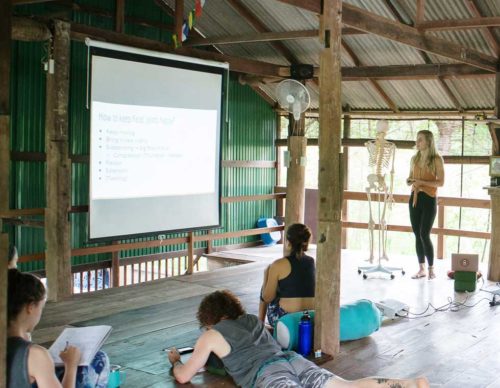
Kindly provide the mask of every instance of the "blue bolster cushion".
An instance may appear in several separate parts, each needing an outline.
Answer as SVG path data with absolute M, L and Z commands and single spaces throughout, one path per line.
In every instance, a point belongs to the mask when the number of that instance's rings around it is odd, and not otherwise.
M 379 329 L 382 319 L 382 315 L 374 303 L 369 300 L 363 299 L 352 303 L 340 306 L 340 341 L 356 340 L 368 336 Z M 300 319 L 304 312 L 295 312 L 283 316 L 277 320 L 274 329 L 274 337 L 283 349 L 292 350 L 296 350 L 298 342 L 298 330 Z M 310 311 L 311 318 L 314 322 L 314 311 Z

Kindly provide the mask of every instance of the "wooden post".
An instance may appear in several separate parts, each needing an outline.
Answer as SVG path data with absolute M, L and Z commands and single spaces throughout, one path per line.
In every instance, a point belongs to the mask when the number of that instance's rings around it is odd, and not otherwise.
M 125 19 L 125 0 L 115 0 L 115 31 L 121 33 L 125 32 L 124 31 Z
M 444 259 L 445 255 L 445 238 L 444 234 L 440 233 L 439 232 L 437 239 L 437 258 L 440 259 Z M 438 228 L 442 229 L 443 227 L 444 229 L 445 219 L 445 206 L 438 204 Z
M 491 229 L 490 252 L 490 256 L 488 270 L 488 280 L 496 282 L 500 281 L 500 187 L 492 187 L 487 190 L 491 197 Z
M 47 73 L 46 96 L 46 153 L 47 157 L 46 200 L 47 207 L 45 211 L 46 269 L 49 294 L 49 300 L 57 301 L 72 294 L 70 227 L 68 212 L 71 206 L 71 163 L 69 158 L 68 135 L 68 103 L 69 81 L 70 41 L 70 23 L 55 20 L 53 46 L 54 74 Z
M 187 251 L 188 257 L 188 262 L 186 274 L 191 274 L 193 273 L 194 265 L 194 232 L 189 232 L 188 235 Z
M 349 147 L 345 146 L 343 148 L 342 162 L 343 168 L 343 189 L 346 190 L 348 189 L 348 180 L 349 176 L 348 172 L 349 170 L 348 166 L 349 158 Z M 350 138 L 351 118 L 347 113 L 344 117 L 344 131 L 343 138 L 346 139 Z M 341 249 L 347 249 L 348 241 L 348 228 L 342 228 L 341 241 Z M 348 221 L 348 201 L 343 199 L 342 212 L 342 221 Z M 347 111 L 351 108 L 347 107 L 346 109 Z
M 209 239 L 208 241 L 207 239 L 207 250 L 206 248 L 207 254 L 211 254 L 214 251 L 213 246 L 213 240 Z M 207 235 L 210 236 L 214 233 L 213 232 L 210 228 L 207 232 Z
M 12 4 L 10 0 L 0 2 L 0 13 L 2 16 L 2 21 L 0 24 L 0 213 L 6 212 L 9 208 L 9 186 L 10 164 L 10 79 L 11 53 L 11 34 L 12 12 Z M 4 233 L 2 221 L 0 219 L 0 335 L 0 388 L 7 387 L 6 376 L 6 349 L 7 327 L 7 260 L 5 260 L 8 254 L 8 234 Z
M 119 287 L 120 285 L 120 251 L 115 251 L 117 252 L 112 252 L 112 273 L 111 275 L 112 287 Z M 114 241 L 113 240 L 112 245 L 116 245 L 119 244 L 119 241 Z
M 305 192 L 305 172 L 306 154 L 307 140 L 305 136 L 289 136 L 288 141 L 289 163 L 287 173 L 285 219 L 285 228 L 294 223 L 304 223 Z
M 342 0 L 323 0 L 321 14 L 323 28 L 320 39 L 325 43 L 320 55 L 319 97 L 320 125 L 319 137 L 318 202 L 318 224 L 315 305 L 316 314 L 314 348 L 335 356 L 339 351 L 340 276 L 341 252 L 341 237 L 342 225 L 341 218 L 343 183 L 341 164 L 341 117 L 342 113 L 341 96 L 341 42 Z
M 182 41 L 182 31 L 184 19 L 184 0 L 175 0 L 175 18 L 174 20 L 175 24 L 174 28 L 174 32 L 177 36 L 177 40 L 180 45 Z

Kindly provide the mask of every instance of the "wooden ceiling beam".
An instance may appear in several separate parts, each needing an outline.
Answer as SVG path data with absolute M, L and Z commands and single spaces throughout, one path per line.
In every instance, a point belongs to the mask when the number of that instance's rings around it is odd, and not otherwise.
M 418 28 L 427 31 L 437 31 L 450 30 L 461 29 L 459 30 L 468 29 L 472 29 L 488 27 L 496 27 L 500 26 L 500 17 L 474 17 L 476 18 L 462 19 L 439 20 L 431 21 L 427 21 L 421 22 L 418 26 Z
M 108 30 L 101 29 L 77 23 L 71 23 L 71 39 L 84 41 L 86 37 L 98 40 L 103 40 L 109 42 L 162 52 L 172 53 L 205 59 L 229 63 L 231 71 L 273 77 L 281 77 L 282 67 L 274 64 L 252 60 L 233 57 L 214 52 L 183 47 L 174 50 L 170 44 L 135 36 L 123 34 Z
M 53 2 L 57 0 L 10 0 L 12 1 L 12 5 L 21 5 L 32 4 L 36 4 L 48 2 Z
M 437 77 L 441 77 L 445 79 L 450 78 L 463 78 L 470 77 L 479 78 L 484 77 L 493 78 L 495 74 L 483 69 L 476 68 L 471 66 L 460 64 L 424 64 L 420 65 L 406 65 L 384 66 L 378 66 L 342 67 L 343 81 L 355 81 L 364 80 L 371 78 L 381 80 L 404 80 L 433 79 Z
M 434 37 L 424 36 L 417 29 L 372 13 L 358 7 L 345 3 L 343 5 L 342 18 L 344 25 L 370 33 L 414 48 L 420 50 L 451 59 L 490 71 L 495 73 L 497 62 L 496 58 L 458 44 Z M 319 12 L 320 6 L 320 0 L 296 1 L 298 0 L 277 0 L 285 3 L 297 6 L 312 12 Z
M 249 34 L 203 38 L 199 38 L 191 39 L 183 44 L 188 47 L 212 45 L 233 44 L 237 44 L 255 42 L 263 42 L 278 41 L 299 39 L 318 38 L 319 32 L 318 30 L 304 30 L 300 31 L 268 32 Z M 345 28 L 341 31 L 343 35 L 353 35 L 366 34 L 365 32 L 350 28 Z
M 193 39 L 186 42 L 185 46 L 202 46 L 218 44 L 218 45 L 225 44 L 231 44 L 255 42 L 267 42 L 297 39 L 312 38 L 318 38 L 319 30 L 304 30 L 302 31 L 272 32 L 266 32 L 250 34 L 246 34 L 231 36 L 224 36 L 209 38 L 203 38 Z
M 498 41 L 491 27 L 487 27 L 482 29 L 481 30 L 485 38 L 493 52 L 498 57 L 500 54 L 500 46 Z M 479 7 L 477 0 L 466 0 L 466 5 L 472 14 L 473 16 L 480 17 L 484 16 Z

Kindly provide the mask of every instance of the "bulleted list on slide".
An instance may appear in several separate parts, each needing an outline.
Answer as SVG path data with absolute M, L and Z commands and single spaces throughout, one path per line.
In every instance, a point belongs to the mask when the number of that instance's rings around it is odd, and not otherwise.
M 106 103 L 93 101 L 91 123 L 91 199 L 132 198 L 202 194 L 216 192 L 217 153 L 217 110 L 173 108 Z

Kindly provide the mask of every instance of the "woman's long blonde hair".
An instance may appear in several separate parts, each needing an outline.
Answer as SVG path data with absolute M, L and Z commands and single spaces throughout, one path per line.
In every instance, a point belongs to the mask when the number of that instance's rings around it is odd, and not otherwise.
M 439 158 L 439 154 L 437 151 L 433 134 L 430 130 L 422 130 L 417 133 L 417 137 L 421 134 L 423 135 L 428 147 L 427 157 L 425 162 L 425 166 L 434 174 L 436 174 L 436 159 Z M 417 151 L 417 153 L 413 156 L 412 161 L 412 169 L 415 164 L 420 164 L 422 157 L 421 151 Z

